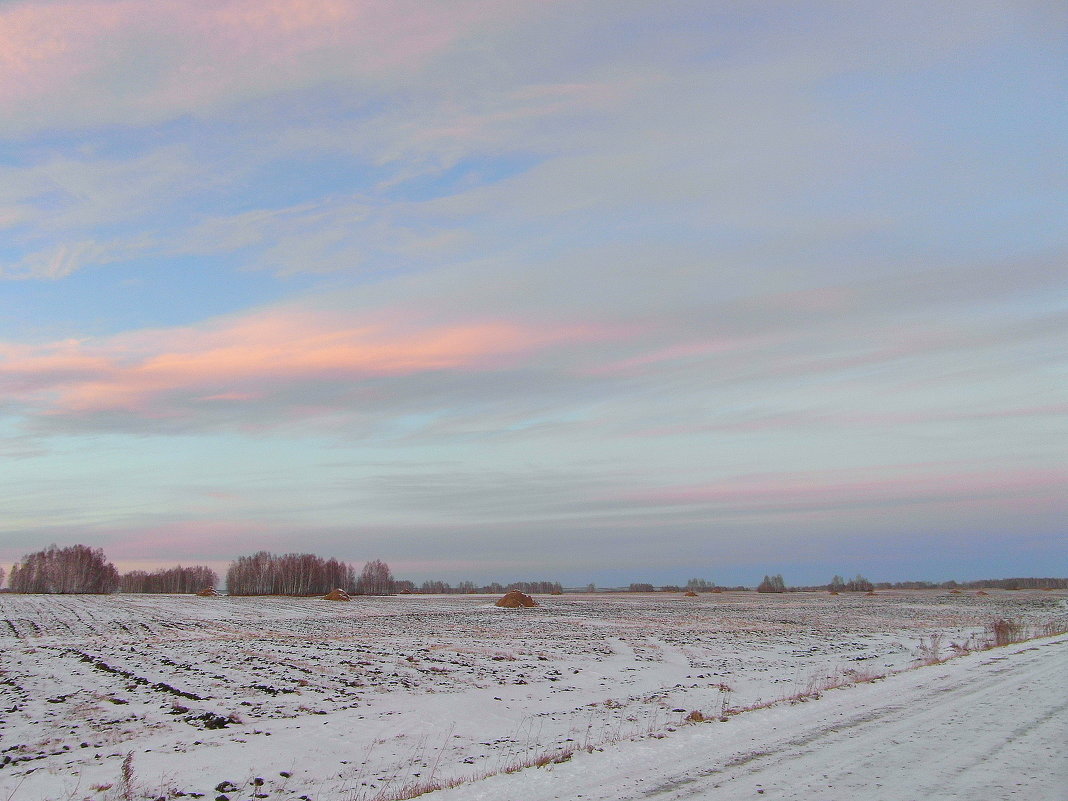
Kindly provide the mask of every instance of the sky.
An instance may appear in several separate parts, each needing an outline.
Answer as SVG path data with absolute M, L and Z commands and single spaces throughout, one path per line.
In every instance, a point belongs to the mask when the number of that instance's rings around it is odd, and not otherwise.
M 391 0 L 0 0 L 0 564 L 53 543 L 100 546 L 121 570 L 227 562 L 255 550 L 311 552 L 359 563 L 381 557 L 400 578 L 490 581 L 545 579 L 571 584 L 681 583 L 691 578 L 754 586 L 768 572 L 800 585 L 860 572 L 876 581 L 1068 575 L 1068 14 L 1062 2 L 823 2 L 571 0 Z

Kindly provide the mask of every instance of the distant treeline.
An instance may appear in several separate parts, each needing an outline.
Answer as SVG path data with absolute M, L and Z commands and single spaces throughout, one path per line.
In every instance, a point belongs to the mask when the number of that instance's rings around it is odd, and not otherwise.
M 943 583 L 940 587 L 947 588 L 957 588 L 974 589 L 986 587 L 1011 590 L 1024 589 L 1068 589 L 1068 578 L 1022 578 L 992 579 L 959 583 L 951 581 Z
M 81 594 L 92 593 L 113 593 L 119 586 L 119 575 L 114 565 L 107 561 L 101 549 L 94 549 L 84 545 L 75 545 L 60 549 L 53 544 L 47 549 L 27 555 L 21 562 L 12 567 L 9 577 L 9 586 L 12 592 L 29 593 Z
M 471 581 L 461 581 L 454 587 L 445 581 L 431 580 L 425 581 L 418 585 L 411 581 L 402 580 L 396 582 L 396 592 L 408 594 L 494 594 L 516 590 L 529 594 L 561 594 L 564 590 L 559 582 L 540 581 L 526 582 L 515 582 L 505 585 L 496 582 L 486 585 L 477 585 Z
M 669 593 L 686 591 L 700 593 L 716 593 L 726 591 L 745 591 L 750 588 L 742 586 L 735 586 L 729 587 L 717 585 L 715 582 L 698 578 L 690 578 L 684 586 L 671 584 L 656 586 L 650 583 L 633 583 L 628 586 L 625 591 L 642 593 L 659 592 Z M 585 588 L 586 592 L 596 591 L 595 585 L 589 585 Z
M 279 595 L 302 596 L 328 593 L 337 587 L 351 593 L 355 591 L 356 579 L 354 567 L 333 558 L 328 559 L 305 553 L 292 553 L 276 555 L 263 550 L 249 556 L 241 556 L 230 564 L 226 576 L 227 591 L 231 595 Z
M 299 596 L 325 595 L 337 587 L 351 594 L 373 595 L 408 594 L 495 594 L 515 590 L 530 594 L 561 594 L 564 590 L 558 581 L 526 581 L 477 585 L 472 581 L 460 581 L 455 587 L 442 580 L 412 581 L 395 579 L 387 563 L 377 559 L 366 563 L 359 574 L 351 564 L 306 553 L 274 554 L 264 551 L 234 559 L 226 573 L 226 589 L 230 595 L 276 595 Z M 131 571 L 121 576 L 100 549 L 78 544 L 59 549 L 56 545 L 28 555 L 12 567 L 8 577 L 9 590 L 21 593 L 111 593 L 117 590 L 133 593 L 191 593 L 218 586 L 218 575 L 207 566 L 177 567 L 150 571 Z M 1068 589 L 1068 578 L 1023 577 L 962 582 L 942 581 L 872 582 L 860 574 L 848 580 L 836 574 L 828 585 L 787 586 L 782 575 L 766 575 L 756 590 L 766 593 L 813 591 L 860 592 L 887 589 L 911 590 L 934 589 Z M 722 587 L 706 579 L 690 579 L 685 586 L 633 583 L 627 588 L 604 588 L 604 592 L 676 592 L 684 589 L 697 592 L 740 591 L 749 589 L 743 586 Z M 584 588 L 566 591 L 593 592 L 598 589 L 591 583 Z M 5 573 L 0 567 L 0 583 Z
M 218 574 L 207 566 L 179 567 L 157 570 L 153 572 L 134 570 L 121 575 L 119 590 L 125 593 L 193 593 L 209 588 L 214 589 L 218 583 Z
M 243 556 L 232 562 L 227 570 L 226 581 L 227 592 L 231 595 L 275 595 L 298 596 L 323 595 L 339 588 L 350 594 L 369 595 L 390 595 L 396 593 L 396 583 L 389 567 L 385 562 L 376 559 L 366 563 L 358 576 L 353 566 L 333 558 L 326 559 L 308 553 L 292 553 L 277 555 L 264 550 L 249 556 Z
M 836 575 L 831 583 L 826 585 L 793 586 L 771 591 L 820 591 L 825 590 L 840 591 L 951 589 L 1000 589 L 1011 590 L 1034 589 L 1068 589 L 1068 578 L 1048 578 L 1029 577 L 998 579 L 990 579 L 962 582 L 952 580 L 941 582 L 919 581 L 887 582 L 871 582 L 859 575 L 853 579 L 845 581 Z

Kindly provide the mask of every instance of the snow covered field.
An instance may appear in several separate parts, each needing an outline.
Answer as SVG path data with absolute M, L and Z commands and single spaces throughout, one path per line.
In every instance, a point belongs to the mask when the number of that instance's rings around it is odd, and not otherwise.
M 846 798 L 863 788 L 875 799 L 1004 797 L 1021 788 L 1032 801 L 1063 799 L 1068 636 L 976 653 L 872 682 L 863 680 L 914 666 L 985 637 L 985 626 L 998 617 L 1038 624 L 1068 616 L 1064 592 L 970 592 L 920 591 L 863 595 L 722 593 L 690 598 L 674 595 L 545 596 L 538 609 L 498 610 L 486 596 L 359 598 L 350 603 L 288 598 L 206 598 L 136 595 L 102 596 L 0 596 L 0 800 L 176 797 L 279 798 L 358 801 L 394 797 L 405 785 L 480 777 L 433 797 L 445 800 L 683 798 Z M 742 711 L 817 691 L 821 698 Z M 930 762 L 932 744 L 954 755 Z M 694 710 L 713 722 L 686 723 Z M 856 686 L 818 692 L 859 678 Z

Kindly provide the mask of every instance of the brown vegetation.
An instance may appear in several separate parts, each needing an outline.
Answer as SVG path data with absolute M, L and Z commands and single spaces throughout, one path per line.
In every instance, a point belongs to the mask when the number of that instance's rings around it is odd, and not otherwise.
M 323 600 L 334 601 L 351 601 L 351 596 L 343 590 L 339 588 L 336 588 L 329 593 L 323 596 Z

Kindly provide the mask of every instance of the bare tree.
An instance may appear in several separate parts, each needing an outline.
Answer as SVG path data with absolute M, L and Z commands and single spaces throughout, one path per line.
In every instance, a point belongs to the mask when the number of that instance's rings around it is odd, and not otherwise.
M 218 575 L 210 568 L 205 566 L 179 567 L 157 570 L 151 573 L 144 571 L 130 571 L 121 576 L 120 591 L 126 593 L 165 593 L 190 594 L 208 588 L 215 588 L 218 583 Z
M 497 594 L 507 591 L 516 590 L 529 594 L 562 594 L 562 586 L 559 582 L 543 581 L 524 581 L 511 583 L 506 586 L 496 582 L 480 586 L 469 580 L 460 581 L 457 586 L 452 586 L 449 582 L 441 580 L 424 580 L 418 589 L 411 581 L 394 581 L 395 591 L 400 592 L 410 591 L 425 594 L 468 594 L 472 593 Z
M 506 591 L 517 590 L 529 594 L 559 594 L 563 591 L 560 582 L 554 582 L 541 580 L 539 581 L 527 581 L 515 582 L 508 584 L 505 588 Z
M 765 575 L 763 580 L 756 590 L 762 593 L 781 593 L 786 591 L 786 587 L 781 573 L 774 576 Z
M 277 555 L 264 551 L 248 556 L 243 556 L 232 562 L 227 571 L 227 591 L 232 595 L 289 595 L 300 596 L 324 594 L 336 588 L 354 592 L 355 576 L 351 566 L 336 559 L 326 559 L 310 554 L 293 553 Z
M 29 554 L 19 563 L 12 567 L 10 578 L 11 591 L 27 593 L 110 593 L 115 591 L 119 584 L 119 575 L 113 564 L 107 561 L 101 549 L 94 549 L 84 545 L 75 545 L 60 549 L 54 544 L 45 550 Z
M 710 592 L 715 588 L 715 583 L 702 578 L 692 578 L 687 581 L 686 589 L 695 592 Z
M 367 595 L 390 595 L 395 593 L 395 581 L 388 565 L 381 560 L 377 559 L 365 564 L 356 585 L 357 593 Z
M 845 589 L 852 592 L 871 592 L 874 588 L 874 584 L 861 574 L 857 574 L 855 577 L 845 584 Z

